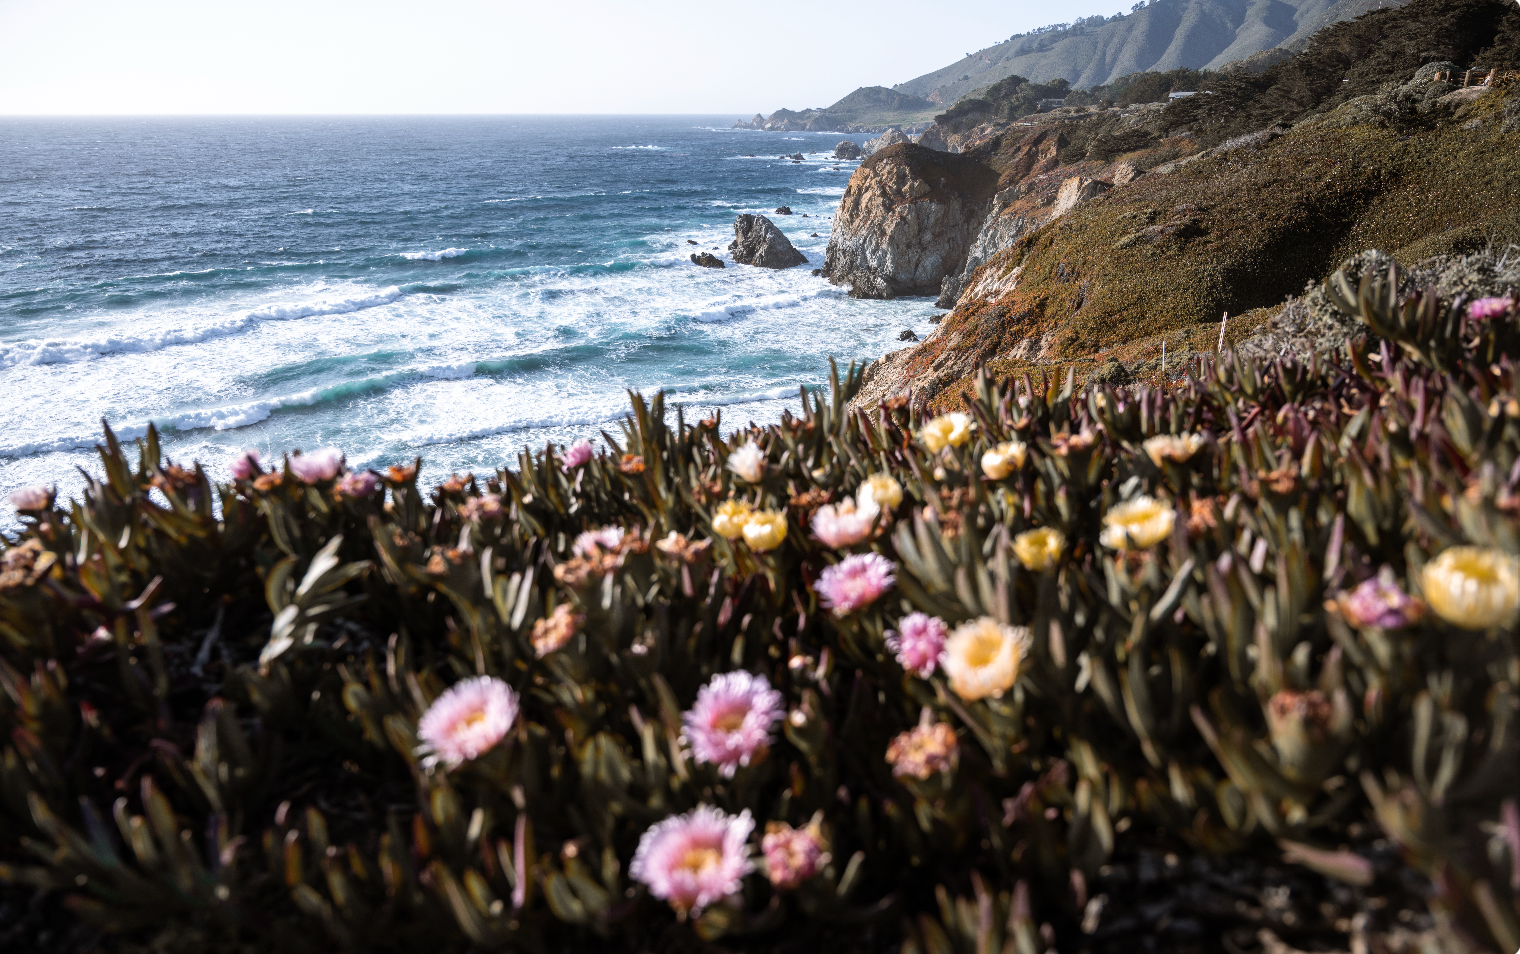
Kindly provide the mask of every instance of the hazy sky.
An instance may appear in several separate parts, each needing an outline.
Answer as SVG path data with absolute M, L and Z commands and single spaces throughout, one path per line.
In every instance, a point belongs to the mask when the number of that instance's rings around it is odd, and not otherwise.
M 750 113 L 828 105 L 860 85 L 891 85 L 949 64 L 965 54 L 1046 23 L 1129 10 L 1121 0 L 1071 0 L 1067 2 L 801 2 L 608 2 L 601 0 L 402 2 L 391 0 L 279 0 L 233 3 L 217 0 L 0 0 L 0 114 L 430 113 Z

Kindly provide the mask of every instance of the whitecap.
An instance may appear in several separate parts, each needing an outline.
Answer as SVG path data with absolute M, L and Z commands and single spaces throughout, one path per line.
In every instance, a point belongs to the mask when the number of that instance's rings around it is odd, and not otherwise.
M 400 254 L 402 258 L 414 261 L 423 260 L 435 262 L 460 256 L 469 253 L 469 249 L 452 247 L 436 252 L 405 252 Z

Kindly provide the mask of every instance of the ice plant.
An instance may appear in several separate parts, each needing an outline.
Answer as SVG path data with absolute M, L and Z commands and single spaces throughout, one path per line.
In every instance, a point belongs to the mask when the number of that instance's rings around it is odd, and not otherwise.
M 822 835 L 821 826 L 815 821 L 801 828 L 795 828 L 783 822 L 767 822 L 761 844 L 766 874 L 774 887 L 781 889 L 792 889 L 818 872 L 830 859 Z
M 944 649 L 948 628 L 942 619 L 919 612 L 913 612 L 902 618 L 899 622 L 897 631 L 888 631 L 885 641 L 888 649 L 895 654 L 896 661 L 907 671 L 920 678 L 927 679 L 935 672 Z
M 872 604 L 884 594 L 895 583 L 894 564 L 880 554 L 867 553 L 849 556 L 838 564 L 824 569 L 815 584 L 823 606 L 833 611 L 835 615 L 841 616 Z
M 1507 313 L 1512 308 L 1512 300 L 1507 297 L 1489 297 L 1473 301 L 1468 308 L 1468 314 L 1471 319 L 1482 320 L 1495 318 Z
M 1423 615 L 1424 607 L 1421 601 L 1405 593 L 1397 584 L 1390 568 L 1384 567 L 1379 576 L 1365 581 L 1350 591 L 1339 594 L 1330 605 L 1350 624 L 1357 627 L 1379 627 L 1385 629 L 1399 629 L 1414 623 Z
M 1013 549 L 1016 556 L 1025 568 L 1036 572 L 1048 569 L 1056 565 L 1064 549 L 1066 542 L 1065 536 L 1060 530 L 1049 527 L 1042 527 L 1020 533 L 1013 539 Z
M 766 457 L 764 451 L 754 442 L 747 442 L 729 454 L 726 467 L 743 480 L 750 483 L 758 483 L 763 477 Z
M 53 489 L 40 485 L 35 485 L 21 488 L 11 493 L 7 499 L 8 503 L 18 511 L 25 512 L 30 511 L 34 512 L 46 510 L 51 506 L 55 493 Z
M 896 736 L 887 747 L 886 760 L 892 767 L 893 775 L 900 778 L 911 778 L 924 781 L 939 773 L 953 773 L 958 762 L 959 748 L 955 732 L 948 724 L 931 722 L 929 712 L 925 709 L 919 725 Z
M 261 456 L 259 449 L 250 447 L 245 449 L 236 456 L 229 467 L 230 475 L 236 480 L 246 480 L 261 472 L 260 464 Z
M 891 511 L 901 504 L 903 497 L 901 485 L 892 477 L 885 473 L 878 473 L 866 479 L 857 490 L 856 495 L 857 506 L 861 508 L 873 507 L 885 511 Z
M 989 697 L 999 698 L 1017 682 L 1030 641 L 1028 628 L 1007 626 L 987 616 L 960 625 L 950 636 L 946 642 L 942 666 L 956 694 L 969 701 Z
M 477 497 L 470 498 L 460 509 L 460 516 L 466 520 L 475 520 L 499 517 L 505 512 L 498 494 L 485 493 Z
M 513 726 L 519 713 L 519 703 L 516 692 L 502 680 L 488 676 L 479 676 L 456 683 L 437 698 L 423 715 L 418 725 L 418 735 L 423 744 L 418 751 L 428 768 L 441 763 L 447 768 L 454 768 L 468 760 L 474 759 L 501 743 Z
M 336 489 L 339 495 L 354 498 L 361 498 L 371 496 L 380 486 L 379 476 L 370 471 L 364 471 L 346 474 L 338 483 Z
M 631 877 L 647 886 L 654 896 L 666 901 L 681 915 L 699 914 L 702 909 L 738 892 L 745 876 L 755 870 L 749 855 L 748 840 L 755 826 L 748 809 L 732 816 L 718 808 L 704 804 L 687 813 L 669 817 L 649 828 L 642 836 L 629 869 Z
M 847 499 L 835 505 L 824 505 L 816 512 L 811 523 L 814 535 L 824 545 L 836 549 L 848 547 L 867 539 L 870 535 L 880 511 L 873 504 L 858 507 L 855 501 Z
M 291 473 L 305 483 L 313 484 L 332 479 L 340 472 L 343 464 L 343 454 L 338 448 L 328 447 L 306 454 L 297 453 L 290 458 L 289 465 Z
M 772 727 L 785 713 L 785 700 L 781 693 L 771 688 L 766 677 L 740 670 L 716 675 L 699 690 L 693 707 L 683 714 L 684 734 L 696 762 L 715 764 L 723 777 L 732 778 L 738 767 L 763 759 L 768 750 Z
M 1161 435 L 1150 438 L 1143 442 L 1142 447 L 1146 454 L 1157 467 L 1162 466 L 1163 461 L 1170 460 L 1180 464 L 1186 462 L 1200 450 L 1204 443 L 1203 438 L 1195 434 L 1186 433 L 1179 435 Z
M 1100 541 L 1106 546 L 1119 550 L 1146 549 L 1160 543 L 1171 534 L 1175 520 L 1175 510 L 1168 504 L 1146 494 L 1116 505 L 1103 516 L 1105 527 L 1100 536 Z
M 1001 443 L 985 452 L 980 460 L 983 472 L 990 480 L 1003 480 L 1015 470 L 1023 466 L 1027 456 L 1027 445 L 1017 441 Z
M 744 527 L 754 512 L 753 507 L 745 501 L 729 499 L 719 505 L 713 516 L 712 523 L 714 532 L 727 539 L 733 540 L 743 536 Z
M 1470 546 L 1448 548 L 1425 566 L 1421 582 L 1426 601 L 1439 617 L 1459 627 L 1471 630 L 1482 630 L 1512 622 L 1520 605 L 1520 571 L 1516 558 L 1493 549 Z
M 773 511 L 756 511 L 751 513 L 742 528 L 743 538 L 750 549 L 756 552 L 767 552 L 779 546 L 787 534 L 787 521 L 784 513 Z
M 960 446 L 968 440 L 975 424 L 969 414 L 958 412 L 954 412 L 934 418 L 923 425 L 919 433 L 919 439 L 927 449 L 937 454 L 947 446 Z
M 559 604 L 549 616 L 537 620 L 533 625 L 530 638 L 531 643 L 537 656 L 541 658 L 564 647 L 576 634 L 584 621 L 584 616 L 573 612 L 572 608 L 567 604 Z
M 567 473 L 574 469 L 583 466 L 593 458 L 593 449 L 591 443 L 585 439 L 581 439 L 574 442 L 565 452 L 562 457 L 562 471 Z
M 572 544 L 572 550 L 575 555 L 583 557 L 591 557 L 600 555 L 605 551 L 615 551 L 622 543 L 625 533 L 622 527 L 615 526 L 606 526 L 599 529 L 581 532 Z

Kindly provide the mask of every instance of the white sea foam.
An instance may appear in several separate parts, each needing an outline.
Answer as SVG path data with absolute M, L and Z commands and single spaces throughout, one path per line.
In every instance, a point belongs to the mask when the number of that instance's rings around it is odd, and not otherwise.
M 0 369 L 26 365 L 73 363 L 91 360 L 106 354 L 158 351 L 175 345 L 190 344 L 235 334 L 260 323 L 349 313 L 392 303 L 403 296 L 402 288 L 393 286 L 379 290 L 342 297 L 266 305 L 223 320 L 196 324 L 180 328 L 166 328 L 138 335 L 109 335 L 101 337 L 25 341 L 0 347 Z
M 437 262 L 446 259 L 457 257 L 469 253 L 469 249 L 452 247 L 436 252 L 409 252 L 401 253 L 402 258 L 413 261 L 422 260 Z
M 838 297 L 842 292 L 835 287 L 826 285 L 820 288 L 795 293 L 762 297 L 735 296 L 709 303 L 690 312 L 688 316 L 696 321 L 704 323 L 715 323 L 728 321 L 758 311 L 784 309 L 798 306 L 808 299 Z

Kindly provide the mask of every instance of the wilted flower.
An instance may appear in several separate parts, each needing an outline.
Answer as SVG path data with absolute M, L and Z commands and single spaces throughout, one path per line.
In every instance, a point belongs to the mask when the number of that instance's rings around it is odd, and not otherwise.
M 975 424 L 969 414 L 954 412 L 933 419 L 924 424 L 919 433 L 919 440 L 932 452 L 937 453 L 948 446 L 960 446 L 968 440 Z
M 663 554 L 673 559 L 688 563 L 693 563 L 702 557 L 712 545 L 710 540 L 688 540 L 686 535 L 671 531 L 667 536 L 656 542 L 655 547 Z
M 1179 463 L 1186 462 L 1204 446 L 1203 438 L 1190 432 L 1179 435 L 1161 435 L 1150 438 L 1143 442 L 1142 447 L 1147 455 L 1157 467 L 1162 466 L 1163 461 L 1170 460 Z
M 793 888 L 812 876 L 830 860 L 822 836 L 821 827 L 815 822 L 801 828 L 795 828 L 783 822 L 768 822 L 761 846 L 764 858 L 767 877 L 776 888 L 785 889 Z
M 599 529 L 582 532 L 576 538 L 572 545 L 572 551 L 576 556 L 589 557 L 598 555 L 605 551 L 615 551 L 622 543 L 625 532 L 620 526 L 607 526 Z
M 1072 454 L 1090 449 L 1096 443 L 1097 435 L 1093 432 L 1085 429 L 1074 435 L 1067 433 L 1057 433 L 1051 437 L 1052 452 L 1057 456 L 1066 457 Z
M 1000 443 L 984 453 L 981 460 L 982 472 L 991 480 L 1002 480 L 1015 470 L 1023 466 L 1027 456 L 1027 445 L 1017 441 Z
M 954 730 L 946 723 L 930 723 L 928 711 L 925 710 L 923 719 L 918 726 L 896 736 L 889 745 L 886 756 L 895 777 L 927 780 L 937 773 L 953 773 L 958 762 L 959 746 Z
M 739 767 L 764 758 L 769 746 L 771 727 L 785 714 L 785 702 L 781 693 L 771 688 L 765 676 L 742 671 L 717 674 L 700 689 L 693 707 L 683 715 L 684 733 L 697 763 L 714 763 L 724 777 L 732 778 Z
M 235 457 L 229 468 L 231 476 L 237 480 L 247 480 L 260 471 L 261 452 L 256 448 L 246 448 Z
M 1032 571 L 1042 571 L 1055 566 L 1064 549 L 1066 541 L 1063 533 L 1056 528 L 1042 527 L 1023 532 L 1017 535 L 1013 542 L 1014 553 L 1024 567 Z
M 1507 297 L 1491 297 L 1475 300 L 1468 306 L 1468 314 L 1470 318 L 1480 320 L 1495 318 L 1507 313 L 1511 309 L 1512 303 L 1511 299 Z
M 587 463 L 593 458 L 593 449 L 591 443 L 585 439 L 581 439 L 574 442 L 565 452 L 562 458 L 562 471 L 566 473 Z
M 370 471 L 363 471 L 346 474 L 336 485 L 336 489 L 339 495 L 355 498 L 361 498 L 370 496 L 378 489 L 380 482 L 379 476 Z
M 754 511 L 752 505 L 744 501 L 731 499 L 719 505 L 713 517 L 712 523 L 714 532 L 727 539 L 734 540 L 743 535 L 745 525 L 749 520 Z
M 499 517 L 504 511 L 499 494 L 486 493 L 479 496 L 468 499 L 460 509 L 460 516 L 466 520 L 475 520 Z
M 998 698 L 1016 684 L 1031 638 L 1027 628 L 1007 626 L 987 616 L 958 626 L 947 640 L 942 664 L 954 692 L 968 701 L 991 697 Z
M 629 454 L 623 454 L 620 460 L 619 468 L 622 473 L 630 476 L 639 474 L 644 472 L 645 468 L 644 458 L 640 455 Z
M 897 632 L 888 631 L 885 642 L 888 649 L 895 654 L 896 661 L 907 671 L 920 678 L 928 679 L 934 672 L 944 649 L 948 630 L 943 620 L 920 612 L 914 612 L 900 619 Z
M 740 478 L 750 483 L 758 483 L 763 477 L 766 458 L 764 451 L 754 442 L 747 442 L 729 454 L 726 467 Z
M 1119 550 L 1145 549 L 1160 543 L 1171 534 L 1175 520 L 1175 510 L 1169 505 L 1146 494 L 1114 506 L 1104 516 L 1105 528 L 1099 537 L 1104 546 Z
M 1422 583 L 1425 599 L 1433 610 L 1443 619 L 1465 629 L 1481 630 L 1511 622 L 1520 608 L 1520 571 L 1516 558 L 1493 549 L 1468 546 L 1448 548 L 1424 567 Z
M 328 447 L 306 454 L 297 453 L 290 458 L 289 466 L 292 474 L 305 483 L 313 484 L 334 478 L 342 468 L 343 460 L 342 452 L 334 447 Z
M 1334 713 L 1334 708 L 1330 700 L 1319 690 L 1302 691 L 1282 690 L 1272 696 L 1267 707 L 1269 730 L 1274 739 L 1285 737 L 1291 734 L 1302 734 L 1308 741 L 1321 742 L 1326 738 Z
M 886 511 L 891 511 L 901 504 L 903 497 L 903 492 L 899 483 L 887 473 L 878 473 L 866 479 L 857 490 L 856 495 L 857 505 L 861 508 L 876 508 Z
M 815 537 L 830 548 L 839 549 L 856 544 L 869 537 L 880 512 L 874 504 L 858 507 L 855 501 L 847 499 L 838 504 L 820 506 L 812 520 L 812 527 Z
M 423 743 L 417 753 L 425 755 L 424 764 L 429 767 L 441 762 L 447 768 L 453 768 L 467 760 L 474 759 L 497 745 L 507 736 L 518 716 L 519 704 L 516 692 L 502 680 L 488 676 L 481 676 L 457 682 L 436 699 L 419 721 L 418 734 Z
M 773 511 L 756 511 L 750 514 L 742 529 L 743 538 L 750 549 L 756 552 L 767 552 L 779 546 L 787 534 L 787 520 L 784 513 Z
M 894 564 L 880 554 L 868 553 L 849 556 L 837 565 L 826 567 L 820 574 L 814 586 L 821 597 L 822 605 L 840 616 L 869 605 L 885 593 L 895 583 Z
M 57 562 L 57 555 L 45 549 L 40 540 L 34 538 L 0 552 L 0 592 L 33 585 L 45 576 Z
M 537 656 L 541 658 L 564 647 L 576 634 L 584 621 L 584 616 L 573 612 L 572 608 L 567 604 L 559 604 L 548 617 L 541 618 L 534 623 L 531 633 L 531 643 Z
M 1421 601 L 1405 593 L 1396 583 L 1391 570 L 1385 567 L 1379 576 L 1365 581 L 1350 591 L 1339 594 L 1331 604 L 1349 624 L 1359 627 L 1379 627 L 1385 629 L 1397 629 L 1410 625 L 1423 615 L 1424 606 Z
M 19 512 L 29 512 L 43 511 L 50 508 L 56 492 L 51 488 L 40 485 L 36 485 L 21 488 L 11 493 L 6 500 Z
M 699 913 L 701 909 L 739 891 L 743 877 L 754 870 L 747 843 L 755 825 L 747 809 L 734 817 L 717 808 L 703 804 L 686 814 L 669 817 L 651 827 L 643 834 L 629 869 L 630 876 L 647 886 L 654 896 L 667 901 L 679 914 Z

